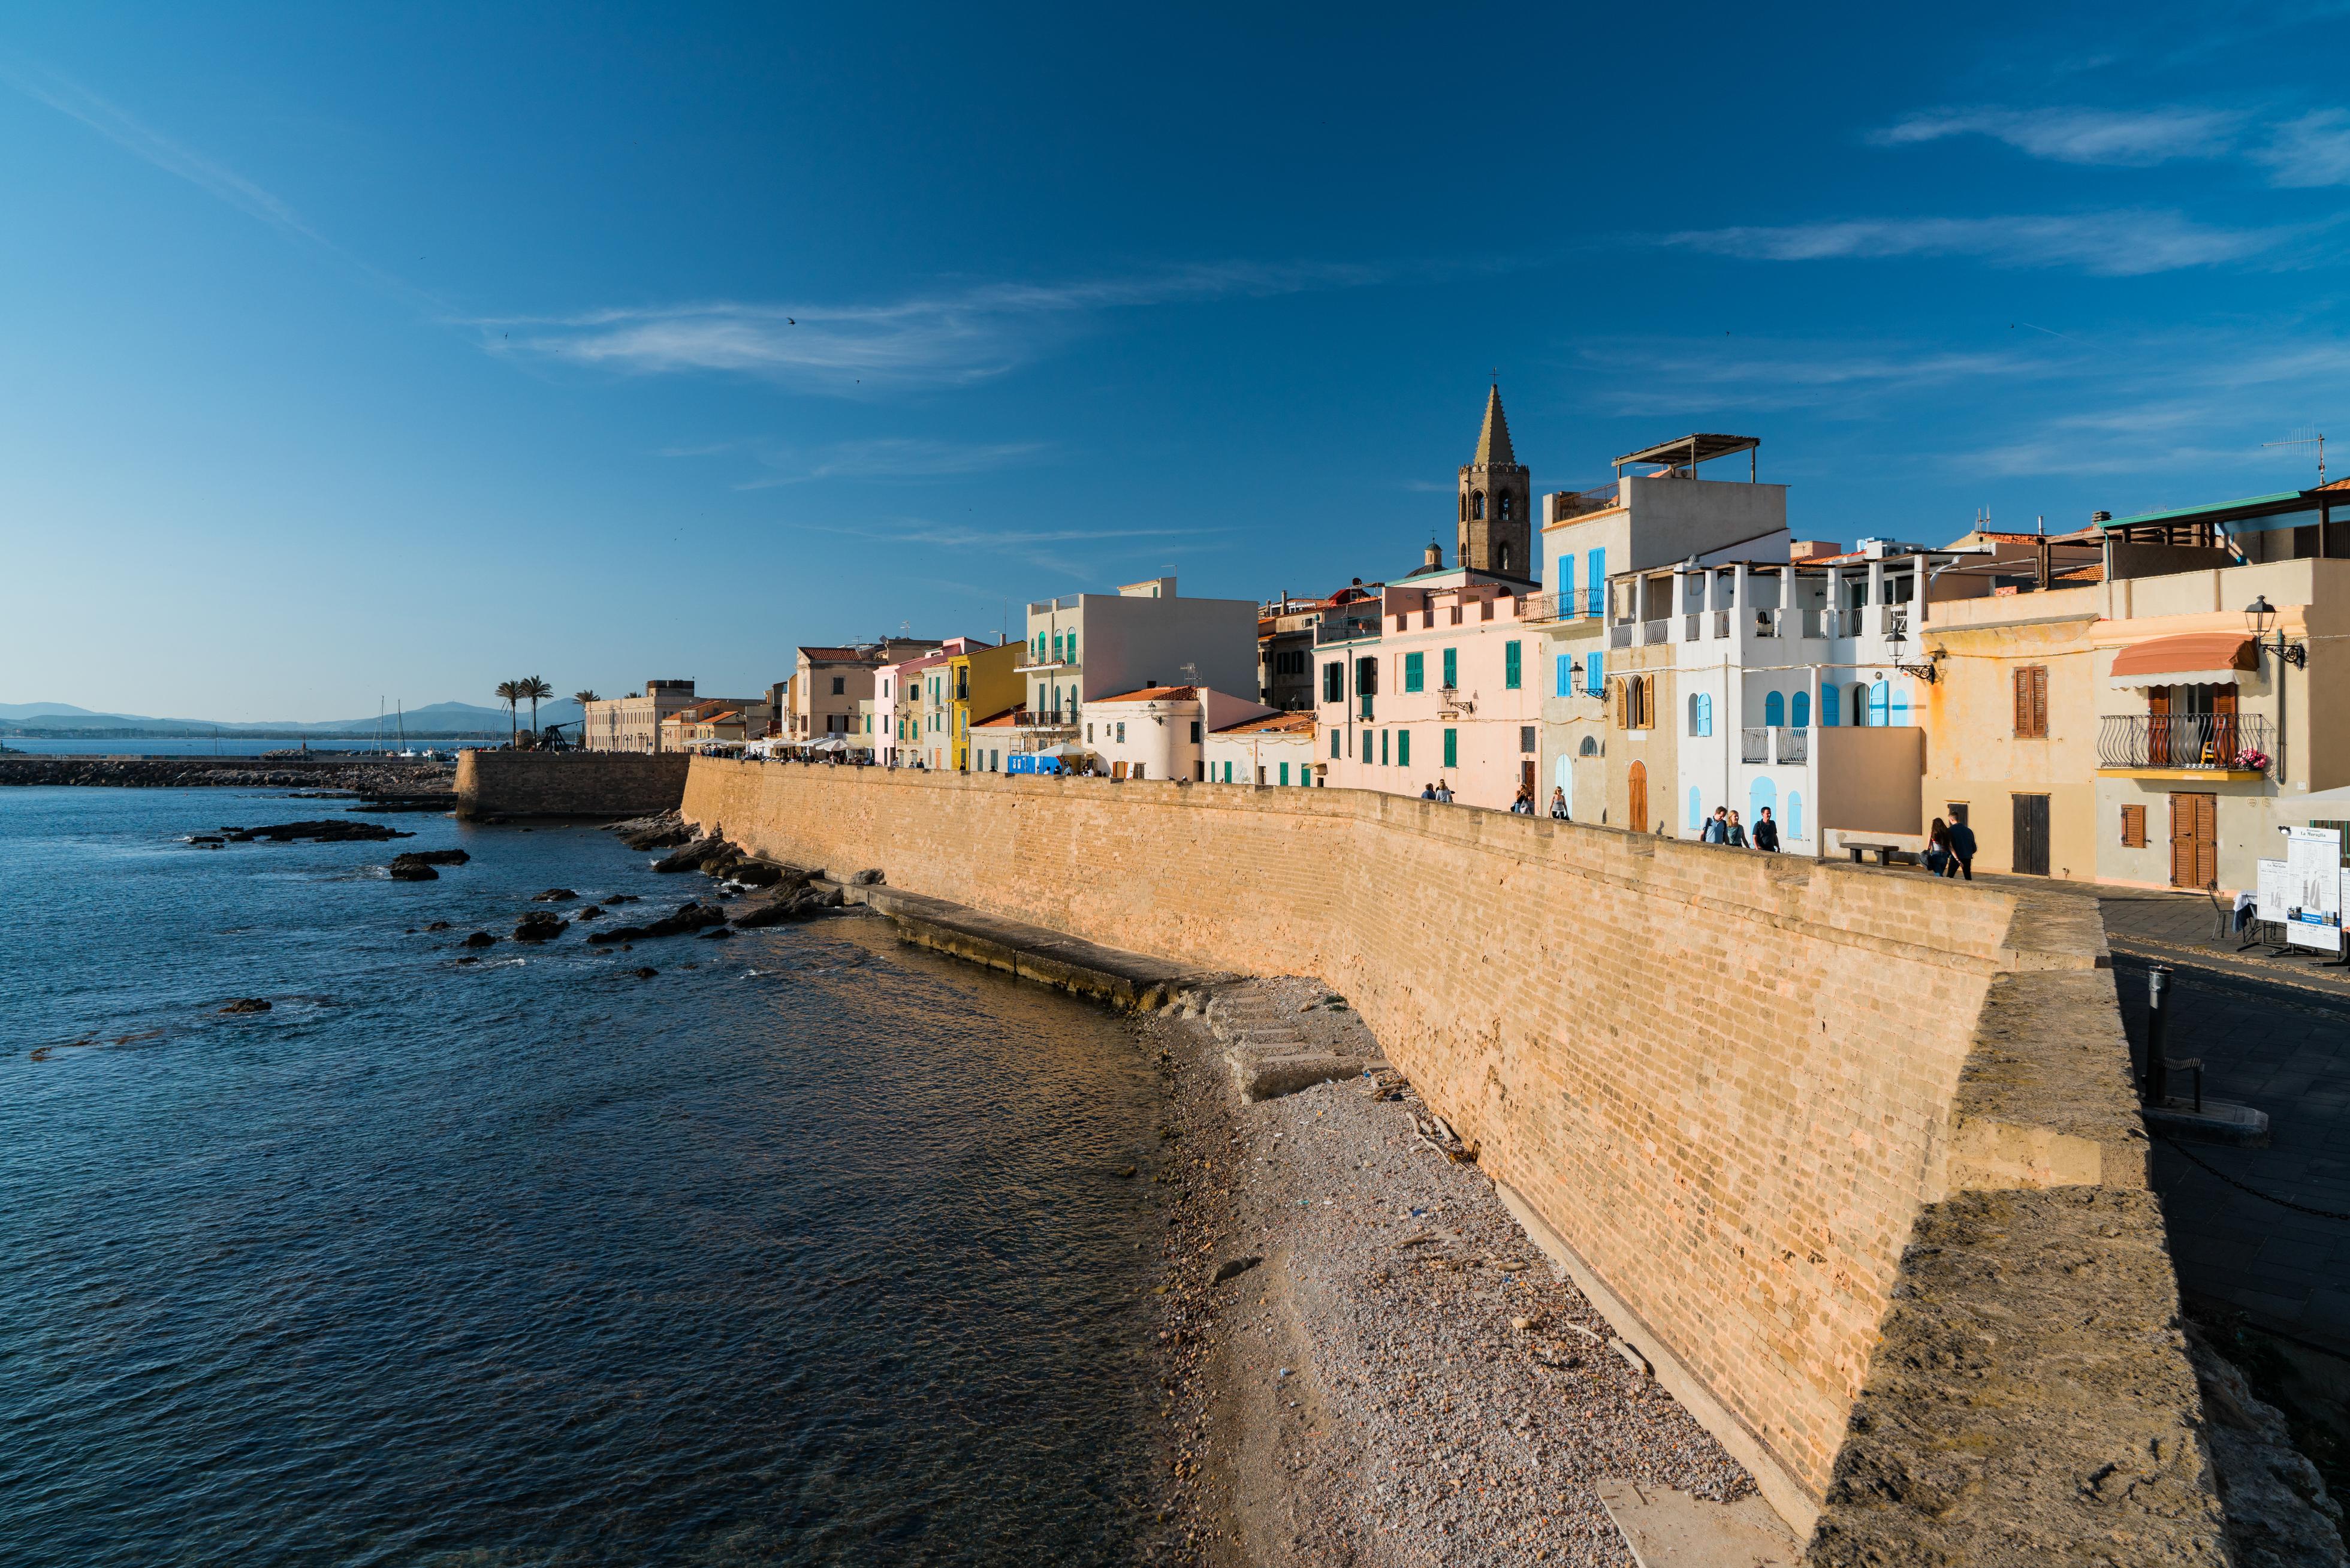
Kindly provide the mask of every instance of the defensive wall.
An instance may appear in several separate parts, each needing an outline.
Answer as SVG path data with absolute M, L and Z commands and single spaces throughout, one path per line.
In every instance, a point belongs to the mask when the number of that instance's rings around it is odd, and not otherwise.
M 1811 1532 L 1807 1563 L 2223 1563 L 2219 1511 L 2121 1029 L 2095 904 L 1360 792 L 899 772 L 693 759 L 684 813 L 754 852 L 839 873 L 879 867 L 889 885 L 1118 948 L 1212 969 L 1317 975 L 1347 994 L 1422 1095 L 1451 1122 L 1522 1216 L 1800 1530 Z
M 454 786 L 459 815 L 473 818 L 583 815 L 622 816 L 650 815 L 678 808 L 683 795 L 690 758 L 683 753 L 559 753 L 461 750 Z

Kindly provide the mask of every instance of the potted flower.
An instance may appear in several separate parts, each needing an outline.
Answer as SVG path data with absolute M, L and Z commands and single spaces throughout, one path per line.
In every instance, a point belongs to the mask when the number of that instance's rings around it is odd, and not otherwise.
M 2239 752 L 2234 758 L 2233 765 L 2236 769 L 2262 772 L 2265 773 L 2272 761 L 2268 754 L 2255 748 L 2247 748 Z

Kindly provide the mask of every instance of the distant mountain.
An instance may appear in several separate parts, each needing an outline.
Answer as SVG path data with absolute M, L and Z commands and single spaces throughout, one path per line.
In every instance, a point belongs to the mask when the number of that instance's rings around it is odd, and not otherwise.
M 138 730 L 159 734 L 234 733 L 373 735 L 380 726 L 387 737 L 404 731 L 410 736 L 498 733 L 506 731 L 510 721 L 505 709 L 448 701 L 382 715 L 327 722 L 250 722 L 243 723 L 98 712 L 67 703 L 0 703 L 0 725 L 52 731 Z M 538 705 L 539 724 L 561 723 L 575 728 L 581 717 L 581 704 L 565 697 Z M 515 721 L 527 728 L 532 712 L 527 702 L 520 705 Z

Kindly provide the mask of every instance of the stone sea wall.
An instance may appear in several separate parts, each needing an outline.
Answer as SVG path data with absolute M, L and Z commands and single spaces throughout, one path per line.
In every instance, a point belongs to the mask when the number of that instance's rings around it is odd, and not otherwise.
M 757 853 L 839 871 L 879 867 L 890 885 L 1121 948 L 1211 968 L 1316 975 L 1346 993 L 1418 1088 L 1648 1346 L 1669 1385 L 1750 1468 L 1781 1512 L 1814 1535 L 1813 1561 L 2007 1561 L 2002 1543 L 2095 1539 L 2119 1562 L 2219 1562 L 2218 1524 L 2158 1211 L 2151 1199 L 2101 929 L 2088 901 L 1758 854 L 1363 792 L 899 773 L 694 760 L 684 794 L 687 816 Z
M 678 808 L 684 791 L 689 758 L 680 753 L 652 754 L 584 752 L 546 753 L 465 750 L 459 753 L 455 789 L 460 815 L 473 818 L 589 815 L 621 817 L 650 815 Z

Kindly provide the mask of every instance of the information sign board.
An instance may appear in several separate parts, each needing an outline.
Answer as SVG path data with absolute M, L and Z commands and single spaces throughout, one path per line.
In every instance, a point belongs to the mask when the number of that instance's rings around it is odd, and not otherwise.
M 2290 944 L 2339 952 L 2342 934 L 2342 884 L 2341 830 L 2332 828 L 2295 826 L 2288 829 L 2286 909 L 2285 929 Z
M 2258 876 L 2254 918 L 2261 922 L 2283 923 L 2287 918 L 2288 862 L 2282 859 L 2263 859 L 2257 862 Z

